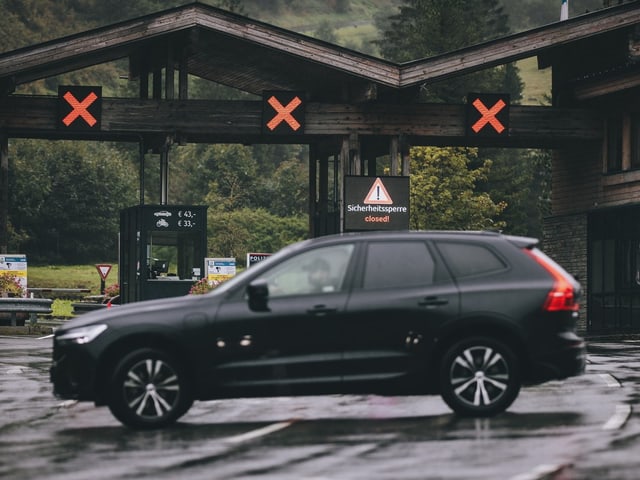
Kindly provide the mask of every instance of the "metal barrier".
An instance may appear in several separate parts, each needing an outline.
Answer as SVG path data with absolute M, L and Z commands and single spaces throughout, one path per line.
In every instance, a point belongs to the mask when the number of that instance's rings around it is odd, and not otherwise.
M 33 288 L 29 287 L 27 290 L 29 295 L 32 297 L 42 298 L 44 294 L 48 297 L 63 298 L 68 298 L 82 296 L 87 294 L 91 292 L 91 290 L 87 288 Z
M 13 326 L 24 325 L 24 320 L 18 318 L 18 314 L 28 314 L 28 317 L 32 325 L 37 323 L 37 314 L 52 314 L 52 299 L 32 298 L 8 298 L 0 297 L 0 313 L 9 313 L 10 325 Z

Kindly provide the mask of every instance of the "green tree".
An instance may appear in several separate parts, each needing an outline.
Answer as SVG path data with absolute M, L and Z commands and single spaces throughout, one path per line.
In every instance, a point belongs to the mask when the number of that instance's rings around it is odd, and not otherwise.
M 270 213 L 264 209 L 245 208 L 232 211 L 223 211 L 213 208 L 208 211 L 208 251 L 210 255 L 236 258 L 239 264 L 243 265 L 248 252 L 260 252 L 269 253 L 274 252 L 291 243 L 307 238 L 308 230 L 308 221 L 306 216 L 279 217 Z
M 112 261 L 117 259 L 117 234 L 119 230 L 119 210 L 136 203 L 135 197 L 137 176 L 130 159 L 123 159 L 120 151 L 105 145 L 81 142 L 23 140 L 12 144 L 12 162 L 10 180 L 10 221 L 18 237 L 14 237 L 12 244 L 18 251 L 28 252 L 30 259 L 36 262 L 55 263 L 86 263 L 100 261 Z
M 437 55 L 504 36 L 509 33 L 508 18 L 498 0 L 406 0 L 399 8 L 399 13 L 386 19 L 377 19 L 377 28 L 382 32 L 380 41 L 375 42 L 384 57 L 399 62 L 403 62 Z M 520 100 L 522 93 L 522 85 L 513 74 L 518 72 L 516 66 L 501 66 L 423 86 L 420 91 L 421 98 L 426 101 L 460 103 L 469 91 L 490 91 L 500 87 L 504 93 L 509 93 L 514 101 Z
M 479 186 L 481 190 L 491 194 L 492 198 L 499 199 L 507 205 L 498 218 L 505 224 L 504 231 L 509 234 L 530 236 L 541 238 L 542 234 L 542 226 L 544 217 L 550 214 L 551 174 L 551 155 L 549 151 L 532 149 L 522 150 L 497 150 L 484 151 L 484 155 L 489 155 L 493 158 L 493 162 L 488 183 Z
M 410 166 L 411 170 L 410 201 L 411 206 L 410 229 L 464 229 L 468 230 L 501 228 L 504 224 L 496 219 L 507 205 L 503 203 L 495 203 L 487 193 L 476 191 L 477 183 L 486 179 L 492 163 L 487 159 L 478 168 L 469 168 L 469 161 L 477 156 L 477 149 L 450 147 L 446 148 L 424 147 L 411 148 Z

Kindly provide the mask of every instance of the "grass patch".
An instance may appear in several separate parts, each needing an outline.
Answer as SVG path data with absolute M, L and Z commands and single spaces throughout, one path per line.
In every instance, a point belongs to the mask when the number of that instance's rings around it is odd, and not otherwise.
M 551 69 L 539 70 L 537 66 L 537 57 L 530 57 L 517 62 L 521 78 L 525 85 L 523 93 L 522 105 L 549 105 L 551 93 Z
M 57 318 L 69 318 L 73 317 L 73 308 L 72 304 L 75 302 L 73 300 L 63 299 L 54 299 L 52 303 L 52 317 Z
M 27 277 L 28 287 L 35 288 L 70 288 L 91 289 L 90 295 L 100 295 L 101 278 L 95 265 L 47 266 L 36 266 L 28 265 L 27 272 Z M 105 282 L 105 287 L 118 282 L 118 264 L 113 264 L 110 272 Z

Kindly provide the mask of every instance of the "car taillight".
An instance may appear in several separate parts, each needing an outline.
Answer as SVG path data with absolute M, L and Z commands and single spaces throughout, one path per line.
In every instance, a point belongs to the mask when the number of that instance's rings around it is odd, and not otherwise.
M 549 273 L 554 278 L 554 284 L 545 301 L 543 309 L 547 311 L 576 311 L 580 308 L 576 298 L 574 287 L 563 271 L 554 262 L 544 255 L 535 250 L 523 249 L 529 255 Z

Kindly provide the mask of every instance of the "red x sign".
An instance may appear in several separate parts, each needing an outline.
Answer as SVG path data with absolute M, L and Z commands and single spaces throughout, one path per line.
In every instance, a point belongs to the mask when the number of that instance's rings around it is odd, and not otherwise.
M 94 126 L 97 122 L 96 118 L 86 109 L 99 97 L 92 91 L 83 101 L 78 101 L 71 92 L 66 92 L 63 97 L 73 109 L 62 121 L 67 126 L 68 126 L 79 117 L 83 118 L 89 126 Z
M 301 125 L 291 114 L 302 102 L 299 97 L 295 97 L 285 106 L 282 105 L 275 96 L 271 96 L 268 100 L 269 103 L 277 113 L 267 124 L 267 126 L 270 130 L 274 130 L 281 122 L 285 121 L 295 131 L 299 129 Z
M 263 99 L 263 133 L 272 134 L 299 134 L 303 133 L 304 119 L 303 99 L 305 95 L 301 92 L 264 92 Z
M 100 125 L 101 109 L 101 87 L 64 87 L 60 86 L 58 91 L 59 103 L 59 124 L 60 128 L 92 130 L 99 129 Z
M 469 94 L 468 98 L 467 117 L 467 133 L 470 135 L 490 135 L 499 136 L 508 135 L 509 109 L 509 95 L 503 94 Z

